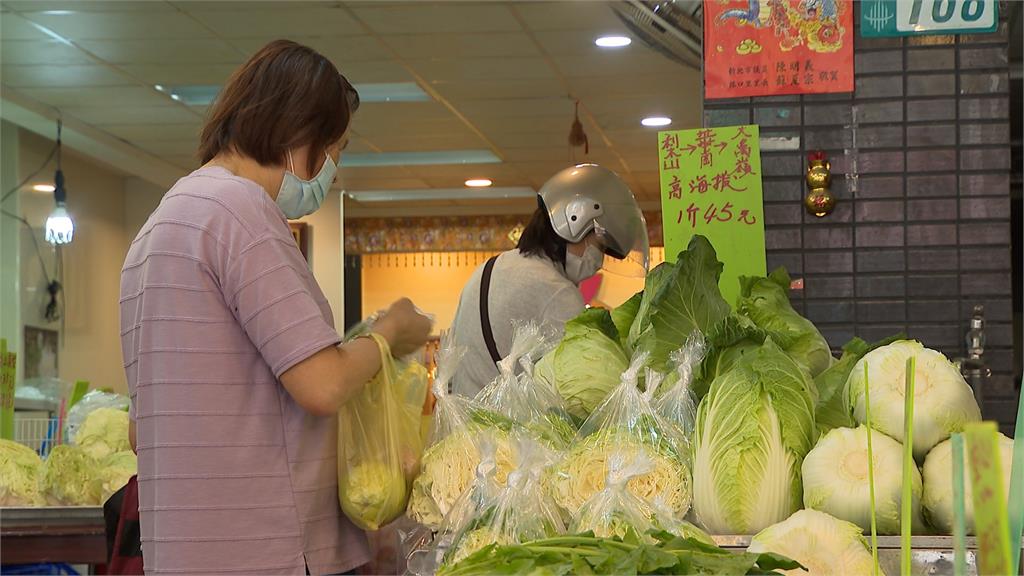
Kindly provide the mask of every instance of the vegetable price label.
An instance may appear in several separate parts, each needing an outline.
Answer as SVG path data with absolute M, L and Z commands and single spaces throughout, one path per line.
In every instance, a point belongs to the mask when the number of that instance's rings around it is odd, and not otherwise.
M 972 488 L 971 496 L 974 508 L 975 531 L 977 535 L 979 562 L 978 574 L 1010 574 L 1011 559 L 1008 518 L 997 437 L 998 433 L 995 422 L 977 422 L 966 425 L 964 432 L 967 445 L 968 466 Z
M 0 340 L 0 438 L 14 440 L 14 411 L 16 368 L 16 353 L 7 351 L 7 340 Z
M 998 24 L 998 0 L 865 0 L 861 6 L 861 36 L 866 37 L 880 37 L 937 34 L 968 33 L 976 34 L 996 31 Z
M 725 267 L 719 282 L 723 297 L 733 306 L 739 293 L 739 276 L 766 276 L 764 217 L 758 125 L 744 126 L 661 132 L 659 136 L 659 151 L 665 256 L 667 261 L 674 262 L 694 234 L 705 235 L 710 241 Z

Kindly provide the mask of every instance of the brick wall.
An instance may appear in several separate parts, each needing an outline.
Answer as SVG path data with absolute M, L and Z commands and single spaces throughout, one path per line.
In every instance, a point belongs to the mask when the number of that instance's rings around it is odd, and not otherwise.
M 763 148 L 773 143 L 798 149 L 762 151 L 768 267 L 785 265 L 795 277 L 805 277 L 805 290 L 793 294 L 795 306 L 817 324 L 835 349 L 855 335 L 872 340 L 903 331 L 952 357 L 962 355 L 969 316 L 974 304 L 985 304 L 988 344 L 985 356 L 995 375 L 985 384 L 984 416 L 1001 421 L 1004 432 L 1011 434 L 1016 405 L 1011 292 L 1009 75 L 1007 26 L 1004 20 L 998 34 L 976 36 L 861 39 L 855 41 L 856 90 L 853 94 L 776 97 L 705 101 L 705 125 L 718 126 L 755 123 L 761 126 Z M 819 220 L 805 213 L 800 202 L 806 192 L 803 180 L 807 152 L 821 149 L 830 156 L 837 207 L 829 217 Z

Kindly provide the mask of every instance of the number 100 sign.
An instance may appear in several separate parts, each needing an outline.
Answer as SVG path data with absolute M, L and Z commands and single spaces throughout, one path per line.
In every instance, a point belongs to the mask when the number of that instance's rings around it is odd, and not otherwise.
M 861 5 L 861 35 L 867 37 L 905 36 L 910 35 L 995 32 L 998 25 L 998 0 L 865 0 Z

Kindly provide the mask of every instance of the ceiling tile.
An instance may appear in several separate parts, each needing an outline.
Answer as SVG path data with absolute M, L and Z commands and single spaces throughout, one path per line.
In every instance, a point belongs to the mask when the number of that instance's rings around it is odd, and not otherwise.
M 431 81 L 537 79 L 554 78 L 555 74 L 543 58 L 465 58 L 457 60 L 413 60 L 408 63 L 419 73 Z
M 354 84 L 365 83 L 392 83 L 411 82 L 415 80 L 404 67 L 397 63 L 390 61 L 374 61 L 372 62 L 342 62 L 338 64 L 339 71 L 343 74 Z
M 662 74 L 667 76 L 682 73 L 690 69 L 661 56 L 644 51 L 632 51 L 602 54 L 592 57 L 560 56 L 552 56 L 555 62 L 564 75 L 571 77 L 590 77 L 601 76 L 626 77 L 634 75 L 653 74 Z
M 566 91 L 562 83 L 556 78 L 551 78 L 528 80 L 503 80 L 499 79 L 478 81 L 440 81 L 432 80 L 431 85 L 443 96 L 454 101 L 517 98 L 536 98 L 565 95 Z
M 248 2 L 244 0 L 222 0 L 218 1 L 210 0 L 177 0 L 166 2 L 169 6 L 177 9 L 189 11 L 237 11 L 241 9 L 257 9 L 261 11 L 292 11 L 300 9 L 313 9 L 322 8 L 327 4 L 337 4 L 337 2 L 328 2 L 324 0 L 257 0 L 253 2 Z M 143 4 L 150 2 L 152 0 L 145 0 Z
M 599 35 L 607 33 L 622 33 L 626 31 L 626 27 L 612 11 L 608 2 L 584 1 L 568 1 L 566 2 L 527 2 L 514 4 L 514 9 L 518 11 L 529 28 L 536 31 L 547 30 L 593 30 Z
M 495 118 L 546 117 L 554 116 L 565 119 L 567 126 L 572 122 L 574 111 L 574 101 L 569 99 L 567 94 L 543 98 L 498 99 L 490 100 L 471 100 L 459 102 L 457 109 L 471 119 L 480 117 Z
M 111 105 L 116 102 L 116 107 L 127 106 L 161 106 L 166 105 L 170 102 L 167 96 L 158 92 L 154 89 L 135 85 L 135 86 L 102 87 L 50 88 L 34 88 L 22 89 L 23 93 L 32 98 L 55 107 L 115 107 Z
M 463 58 L 469 54 L 476 58 L 503 57 L 538 57 L 540 53 L 535 44 L 524 33 L 472 33 L 468 34 L 422 34 L 393 36 L 387 37 L 386 41 L 404 58 L 413 59 L 435 58 L 444 59 Z
M 84 48 L 92 52 L 104 60 L 116 64 L 198 64 L 202 65 L 217 64 L 240 64 L 245 60 L 243 55 L 224 41 L 215 39 L 153 39 L 151 40 L 84 40 L 78 43 Z
M 339 179 L 344 189 L 356 191 L 367 190 L 401 190 L 427 188 L 428 184 L 423 179 L 409 178 L 368 178 L 354 175 L 351 177 L 346 176 Z
M 105 125 L 102 130 L 114 136 L 134 143 L 141 142 L 188 140 L 198 143 L 201 126 L 198 118 L 193 123 L 173 124 L 165 124 L 157 125 L 141 123 L 124 124 L 122 123 Z
M 468 128 L 456 129 L 443 132 L 420 132 L 384 130 L 378 130 L 371 135 L 363 134 L 367 139 L 379 148 L 385 151 L 410 151 L 465 150 L 486 148 L 486 144 Z
M 138 123 L 147 124 L 194 124 L 198 116 L 182 106 L 157 106 L 135 107 L 114 106 L 98 107 L 69 107 L 65 109 L 69 114 L 86 122 L 102 126 L 106 124 Z
M 36 65 L 59 64 L 94 64 L 92 60 L 80 50 L 56 40 L 10 40 L 4 39 L 0 45 L 2 52 L 0 60 L 4 65 Z
M 157 17 L 151 12 L 136 11 L 132 12 L 79 12 L 71 14 L 58 14 L 34 13 L 26 16 L 32 20 L 65 38 L 72 40 L 174 38 L 179 39 L 211 38 L 214 36 L 210 31 L 185 14 L 173 11 L 162 13 Z
M 110 67 L 101 65 L 65 65 L 8 66 L 4 65 L 3 69 L 3 83 L 8 86 L 16 88 L 45 87 L 67 87 L 112 86 L 137 85 L 135 81 Z
M 198 137 L 184 140 L 152 140 L 132 141 L 134 145 L 145 150 L 150 153 L 157 156 L 182 157 L 194 156 L 198 147 Z
M 604 34 L 598 34 L 592 29 L 583 29 L 581 30 L 556 30 L 535 32 L 535 36 L 538 42 L 548 54 L 555 56 L 571 55 L 599 59 L 608 54 L 615 52 L 634 50 L 648 51 L 641 46 L 634 44 L 628 47 L 611 50 L 599 48 L 594 44 L 594 40 Z
M 288 36 L 288 39 L 313 48 L 339 65 L 350 62 L 360 62 L 386 60 L 391 58 L 390 52 L 384 48 L 375 37 L 363 35 L 346 35 L 342 36 L 325 36 L 317 37 L 295 36 Z M 229 40 L 231 44 L 248 54 L 254 53 L 271 41 L 283 37 L 277 33 L 263 36 L 252 35 L 242 38 L 233 38 Z
M 16 14 L 9 12 L 4 12 L 0 14 L 0 37 L 7 40 L 45 40 L 52 38 L 34 26 L 26 19 Z
M 510 14 L 504 5 L 496 3 L 473 4 L 456 2 L 447 3 L 421 2 L 421 3 L 392 6 L 383 3 L 354 8 L 355 14 L 372 28 L 375 32 L 386 35 L 393 34 L 414 34 L 428 31 L 432 33 L 471 33 L 519 31 L 520 27 Z
M 211 10 L 202 2 L 182 2 L 177 5 L 224 38 L 240 38 L 258 36 L 264 36 L 270 38 L 289 38 L 293 36 L 312 36 L 327 35 L 336 36 L 360 34 L 364 33 L 360 25 L 351 18 L 343 8 L 328 5 L 310 6 L 296 6 L 289 10 L 264 10 L 259 3 L 250 4 L 250 8 L 242 10 L 235 7 L 224 10 Z
M 3 6 L 15 10 L 28 13 L 50 11 L 101 12 L 141 11 L 151 13 L 164 13 L 174 11 L 174 7 L 167 2 L 150 0 L 3 0 Z
M 233 71 L 237 68 L 237 64 L 221 64 L 213 65 L 191 64 L 178 64 L 176 65 L 122 65 L 121 69 L 149 84 L 176 85 L 196 85 L 223 84 Z

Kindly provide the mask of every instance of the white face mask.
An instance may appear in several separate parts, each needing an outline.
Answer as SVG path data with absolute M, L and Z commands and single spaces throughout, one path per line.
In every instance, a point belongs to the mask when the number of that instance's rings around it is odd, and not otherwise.
M 588 244 L 582 256 L 578 256 L 570 251 L 566 250 L 566 259 L 565 268 L 567 278 L 577 285 L 596 274 L 602 268 L 604 260 L 604 252 L 596 246 Z
M 318 174 L 311 180 L 302 180 L 295 174 L 290 149 L 288 153 L 289 170 L 285 171 L 276 201 L 284 214 L 289 219 L 297 219 L 313 213 L 320 207 L 334 180 L 338 167 L 329 154 L 325 153 L 326 158 Z

